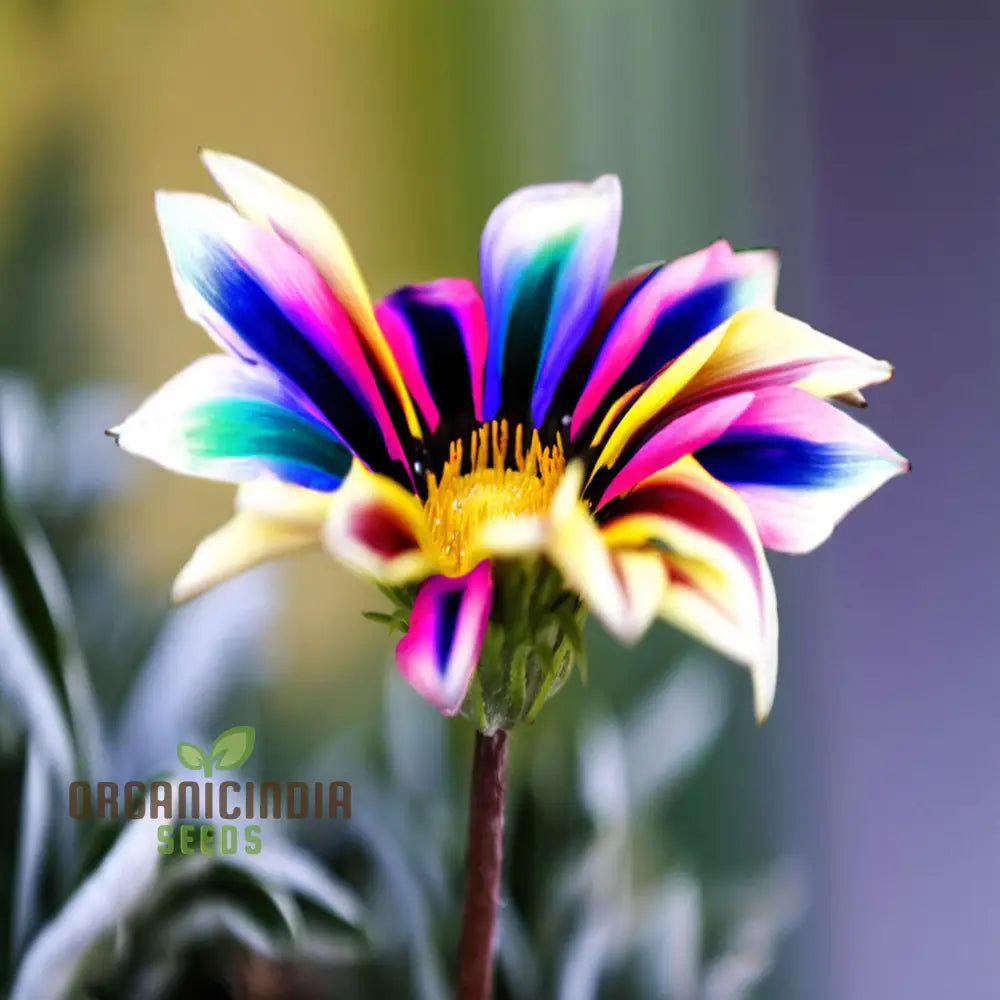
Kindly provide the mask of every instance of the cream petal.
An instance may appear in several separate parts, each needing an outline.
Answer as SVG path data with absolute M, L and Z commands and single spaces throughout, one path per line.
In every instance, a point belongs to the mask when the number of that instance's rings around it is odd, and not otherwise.
M 305 526 L 280 522 L 249 512 L 239 512 L 219 529 L 204 538 L 174 581 L 171 596 L 174 601 L 181 602 L 197 596 L 210 588 L 267 560 L 306 549 L 319 544 L 320 534 L 318 525 L 311 528 Z

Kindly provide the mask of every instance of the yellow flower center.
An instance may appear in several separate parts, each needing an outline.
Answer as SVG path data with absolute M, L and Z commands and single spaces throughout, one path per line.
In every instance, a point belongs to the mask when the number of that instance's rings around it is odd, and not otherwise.
M 525 448 L 523 427 L 519 424 L 515 427 L 509 465 L 510 434 L 507 420 L 501 420 L 482 425 L 470 435 L 468 461 L 464 462 L 465 442 L 458 440 L 450 443 L 449 456 L 439 476 L 429 473 L 427 478 L 428 496 L 424 509 L 430 535 L 446 563 L 457 574 L 469 571 L 476 556 L 473 547 L 480 530 L 491 521 L 545 512 L 566 465 L 561 438 L 552 446 L 543 447 L 536 429 Z

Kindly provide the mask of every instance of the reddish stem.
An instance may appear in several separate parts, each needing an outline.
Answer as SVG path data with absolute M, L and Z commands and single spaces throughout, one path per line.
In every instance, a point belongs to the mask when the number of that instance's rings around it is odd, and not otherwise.
M 459 952 L 456 1000 L 491 1000 L 493 981 L 493 957 L 502 861 L 503 812 L 505 797 L 507 752 L 507 734 L 503 729 L 490 736 L 477 732 L 470 795 L 465 891 Z

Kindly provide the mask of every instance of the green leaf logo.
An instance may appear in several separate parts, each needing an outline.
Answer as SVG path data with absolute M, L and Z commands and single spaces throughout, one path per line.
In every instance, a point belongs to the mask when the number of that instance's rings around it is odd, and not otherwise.
M 199 747 L 191 743 L 186 742 L 182 742 L 177 745 L 177 753 L 179 761 L 184 767 L 194 770 L 199 770 L 203 767 L 205 760 L 203 752 Z
M 186 742 L 179 743 L 177 747 L 178 759 L 185 768 L 203 771 L 205 777 L 211 777 L 214 768 L 225 770 L 234 769 L 246 762 L 252 754 L 255 741 L 255 728 L 248 725 L 239 725 L 227 729 L 217 736 L 207 754 L 194 744 Z
M 212 745 L 209 756 L 210 758 L 209 767 L 213 762 L 218 769 L 233 769 L 238 767 L 248 759 L 253 751 L 255 739 L 255 731 L 253 727 L 248 725 L 239 725 L 227 729 L 216 738 Z

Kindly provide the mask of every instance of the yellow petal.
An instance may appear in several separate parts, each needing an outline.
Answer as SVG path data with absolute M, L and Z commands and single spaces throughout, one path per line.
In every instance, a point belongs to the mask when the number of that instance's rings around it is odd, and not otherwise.
M 604 446 L 594 468 L 612 465 L 635 433 L 659 413 L 679 394 L 710 358 L 722 339 L 725 329 L 724 325 L 700 338 L 656 376 L 643 391 L 622 409 L 620 418 Z
M 724 335 L 715 352 L 679 395 L 677 402 L 687 404 L 701 397 L 778 385 L 793 386 L 823 398 L 844 396 L 856 405 L 865 403 L 857 389 L 889 380 L 893 371 L 889 362 L 875 358 L 816 330 L 805 323 L 772 309 L 758 307 L 744 309 L 734 315 L 724 326 Z

